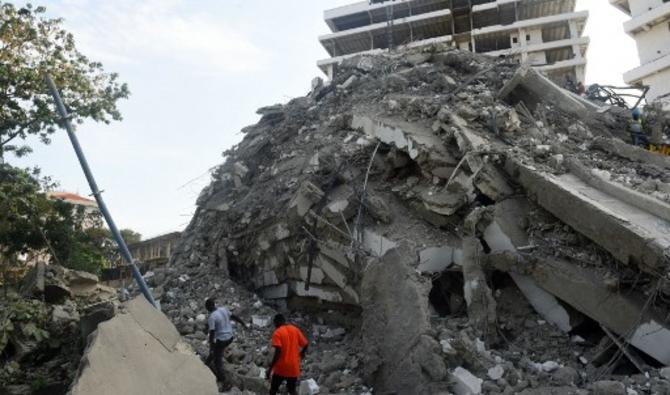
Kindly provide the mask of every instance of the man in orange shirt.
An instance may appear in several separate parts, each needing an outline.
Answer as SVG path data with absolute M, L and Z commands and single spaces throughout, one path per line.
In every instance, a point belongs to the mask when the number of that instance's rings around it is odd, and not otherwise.
M 308 342 L 302 332 L 296 326 L 286 323 L 285 317 L 281 314 L 277 314 L 274 318 L 274 322 L 276 329 L 272 336 L 272 346 L 275 352 L 267 374 L 268 379 L 271 379 L 271 384 L 270 395 L 276 395 L 282 383 L 286 380 L 288 393 L 292 395 L 297 395 L 297 381 L 300 374 L 301 357 L 303 359 L 308 347 Z

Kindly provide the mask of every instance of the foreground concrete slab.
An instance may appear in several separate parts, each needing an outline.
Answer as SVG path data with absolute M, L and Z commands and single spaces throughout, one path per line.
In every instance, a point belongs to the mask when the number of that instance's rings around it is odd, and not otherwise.
M 70 391 L 71 395 L 109 395 L 184 394 L 217 394 L 218 390 L 215 378 L 211 372 L 181 339 L 176 329 L 167 317 L 147 303 L 143 297 L 139 296 L 126 304 L 124 309 L 112 319 L 99 325 L 97 331 L 92 334 L 81 362 L 77 376 Z
M 651 273 L 666 272 L 669 266 L 670 236 L 670 222 L 653 214 L 624 202 L 590 185 L 572 173 L 556 176 L 541 171 L 513 159 L 507 161 L 506 166 L 508 173 L 518 180 L 534 198 L 538 204 L 567 224 L 593 241 L 609 252 L 622 263 L 636 265 L 642 270 Z

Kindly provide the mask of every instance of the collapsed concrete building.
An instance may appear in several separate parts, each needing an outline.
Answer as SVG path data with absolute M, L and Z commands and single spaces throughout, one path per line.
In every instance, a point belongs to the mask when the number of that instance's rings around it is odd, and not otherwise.
M 324 11 L 324 19 L 332 32 L 321 36 L 319 40 L 331 57 L 317 62 L 318 66 L 331 78 L 338 64 L 349 57 L 365 53 L 370 54 L 379 53 L 386 49 L 398 47 L 411 48 L 440 43 L 448 43 L 461 49 L 496 56 L 509 56 L 533 65 L 557 80 L 563 80 L 567 75 L 574 81 L 585 81 L 586 53 L 590 40 L 582 35 L 589 11 L 575 11 L 576 0 L 514 0 L 510 1 L 480 0 L 394 0 L 390 1 L 362 1 Z
M 565 91 L 532 68 L 508 59 L 497 59 L 439 45 L 395 53 L 344 58 L 329 85 L 316 78 L 308 96 L 258 110 L 260 122 L 243 130 L 244 140 L 225 153 L 226 159 L 197 200 L 198 209 L 154 289 L 167 314 L 196 345 L 204 338 L 194 329 L 199 302 L 213 294 L 245 314 L 262 306 L 291 311 L 318 338 L 322 325 L 340 325 L 347 337 L 339 344 L 345 355 L 337 379 L 318 362 L 306 370 L 324 386 L 323 392 L 363 393 L 362 388 L 374 388 L 374 393 L 422 394 L 551 393 L 663 393 L 670 391 L 670 371 L 655 369 L 670 363 L 669 285 L 670 235 L 670 159 L 622 142 L 626 114 L 617 109 L 595 105 Z M 260 360 L 243 356 L 231 360 L 257 373 Z M 263 345 L 249 336 L 240 341 L 250 354 Z M 246 288 L 263 298 L 245 297 Z

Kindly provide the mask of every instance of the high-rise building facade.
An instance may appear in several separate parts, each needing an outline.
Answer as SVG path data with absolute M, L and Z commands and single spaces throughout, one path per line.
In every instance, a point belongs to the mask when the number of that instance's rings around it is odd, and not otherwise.
M 624 23 L 624 31 L 633 37 L 636 41 L 640 62 L 640 66 L 625 73 L 624 78 L 625 82 L 632 85 L 638 84 L 647 85 L 650 89 L 647 95 L 647 99 L 652 101 L 657 99 L 662 100 L 670 109 L 670 0 L 610 0 L 610 3 L 632 17 Z
M 575 12 L 576 0 L 389 0 L 385 1 L 374 0 L 360 2 L 324 11 L 324 18 L 332 32 L 318 38 L 332 58 L 318 61 L 318 65 L 330 78 L 340 62 L 348 57 L 363 53 L 376 53 L 389 48 L 422 46 L 437 43 L 446 43 L 464 49 L 495 56 L 513 56 L 533 65 L 555 79 L 562 79 L 569 75 L 575 81 L 584 81 L 587 49 L 590 39 L 581 36 L 589 15 L 587 11 Z

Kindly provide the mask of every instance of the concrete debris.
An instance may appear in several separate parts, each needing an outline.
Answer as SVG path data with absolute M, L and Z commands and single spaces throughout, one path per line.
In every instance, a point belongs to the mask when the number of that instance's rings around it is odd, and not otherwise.
M 180 394 L 218 394 L 215 378 L 211 371 L 204 365 L 181 339 L 176 329 L 163 314 L 151 306 L 143 297 L 139 296 L 124 305 L 118 314 L 112 319 L 99 325 L 90 340 L 71 390 L 69 394 L 145 394 L 149 393 Z
M 314 379 L 309 379 L 301 381 L 298 393 L 300 395 L 314 395 L 319 394 L 320 389 L 318 385 Z
M 97 276 L 84 272 L 76 271 L 52 264 L 37 263 L 24 278 L 20 287 L 20 294 L 5 289 L 0 300 L 0 358 L 2 362 L 0 369 L 0 393 L 15 395 L 40 393 L 65 394 L 70 386 L 88 337 L 100 324 L 112 318 L 116 314 L 118 302 L 116 291 L 99 283 Z
M 483 380 L 478 378 L 467 370 L 461 367 L 458 367 L 452 372 L 451 376 L 454 383 L 452 389 L 455 395 L 475 395 L 482 394 L 482 386 Z
M 448 393 L 580 393 L 603 386 L 602 379 L 626 383 L 624 388 L 644 393 L 670 384 L 649 365 L 670 363 L 670 343 L 664 318 L 670 314 L 670 230 L 670 180 L 668 159 L 624 144 L 627 114 L 614 108 L 597 106 L 565 91 L 537 71 L 504 58 L 496 59 L 440 46 L 344 59 L 328 85 L 316 80 L 309 95 L 259 110 L 260 122 L 243 129 L 244 139 L 230 151 L 197 201 L 197 210 L 168 264 L 149 279 L 165 311 L 187 341 L 203 356 L 202 300 L 213 295 L 254 324 L 249 334 L 240 330 L 226 357 L 243 390 L 253 390 L 260 367 L 267 364 L 271 327 L 265 318 L 283 310 L 316 342 L 305 362 L 304 376 L 314 378 L 322 393 Z M 614 370 L 604 371 L 596 364 L 597 344 L 607 336 L 603 328 L 641 352 L 654 381 L 639 378 L 627 359 L 613 359 Z M 584 342 L 570 341 L 577 334 Z

